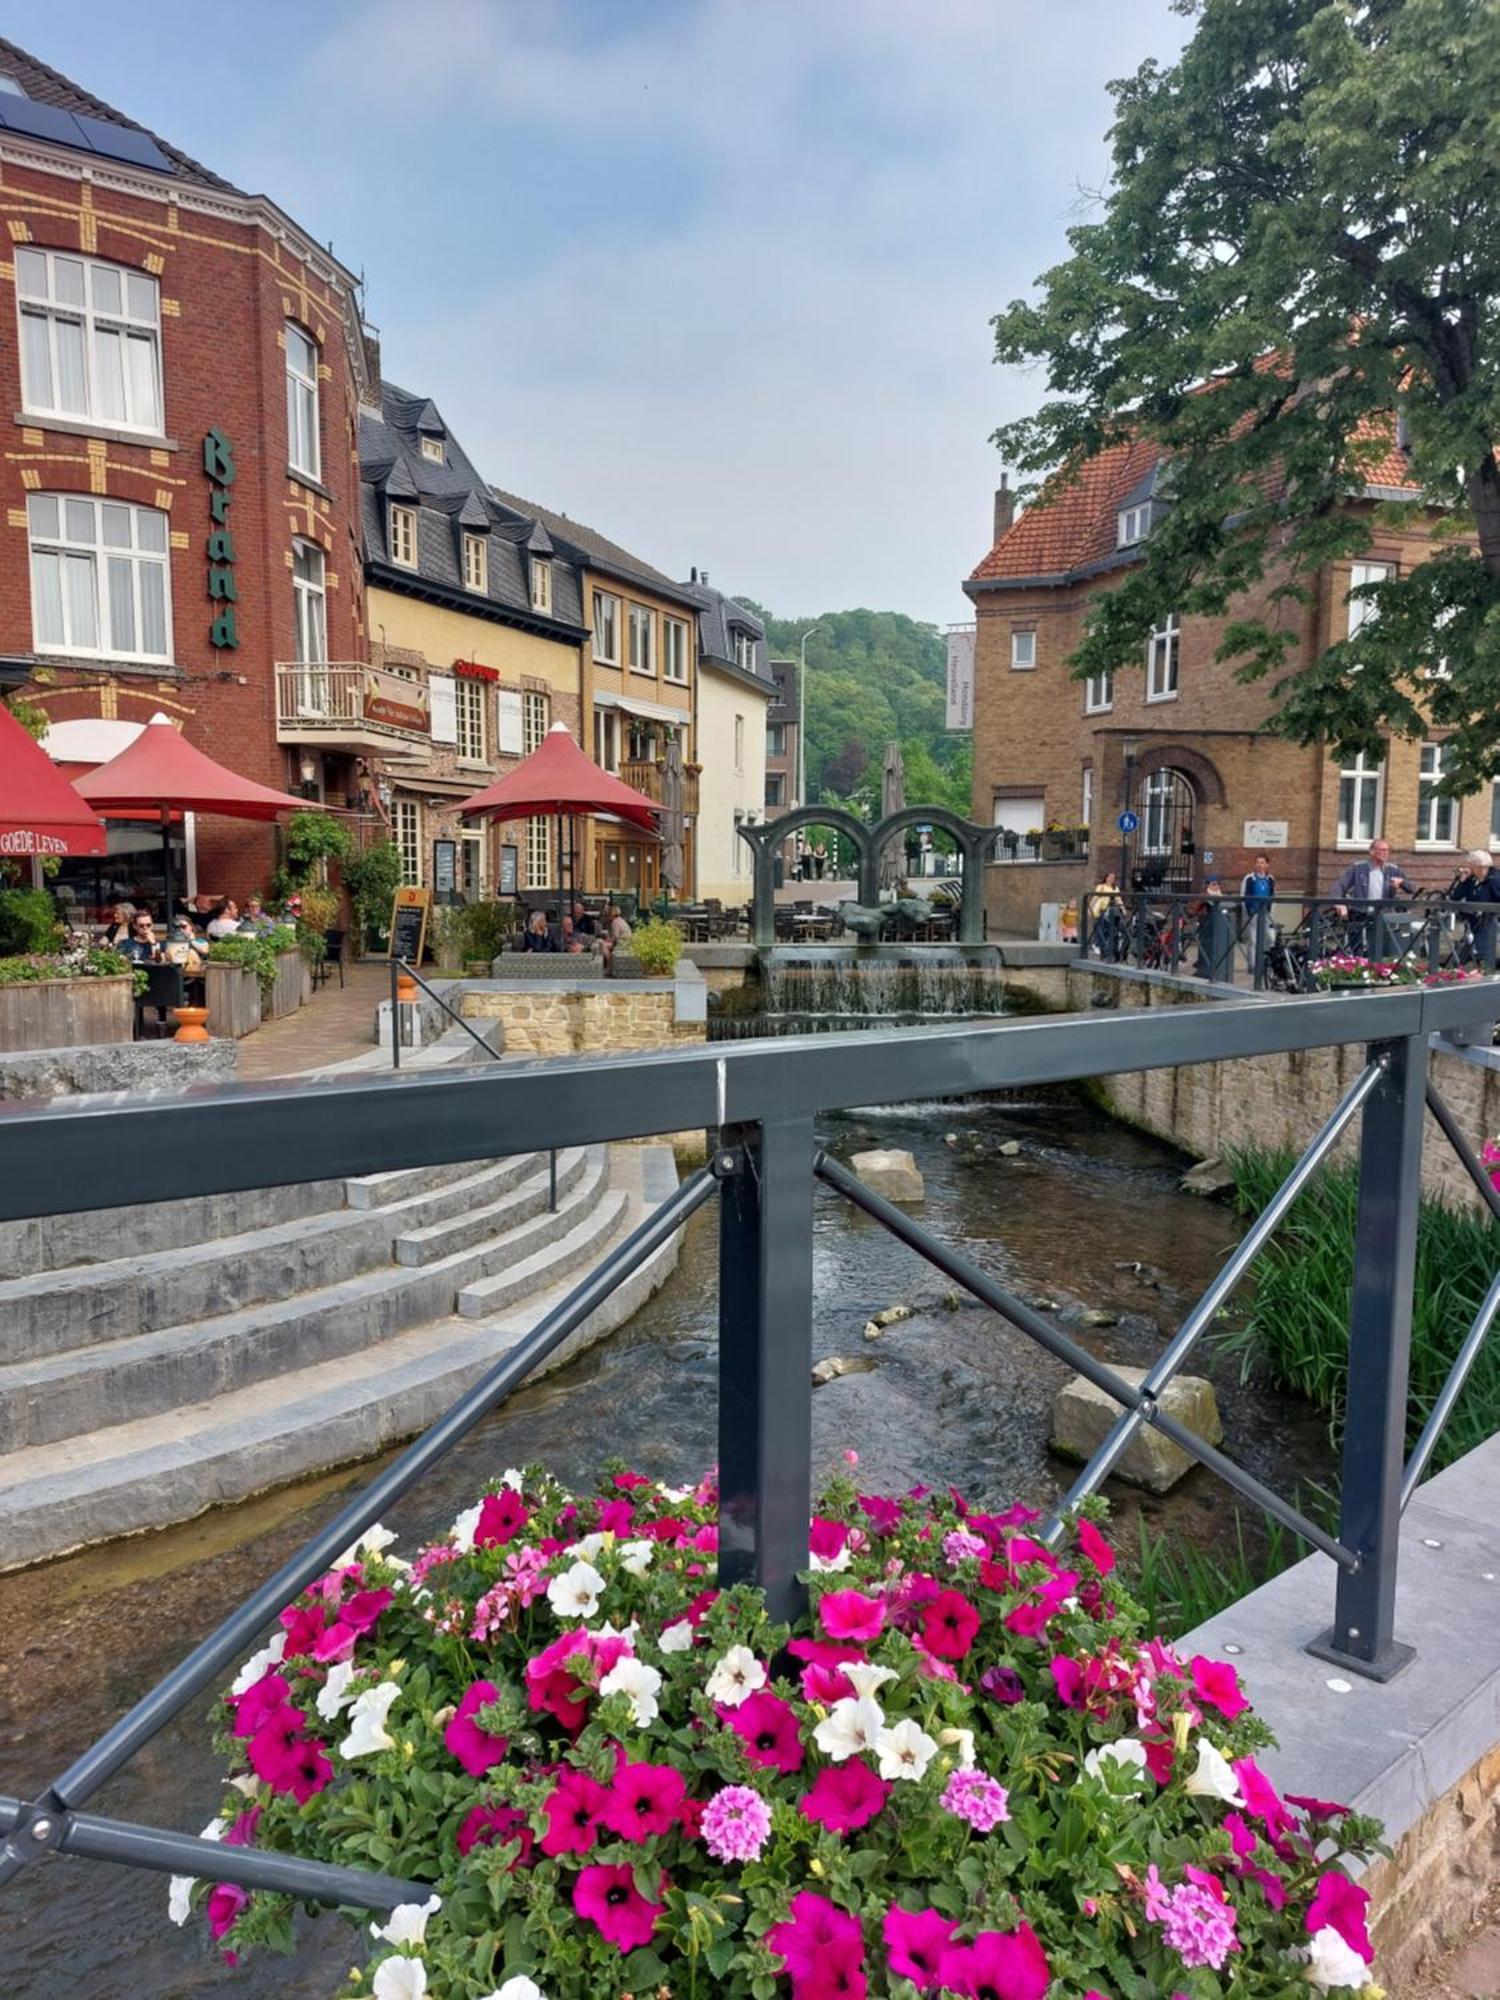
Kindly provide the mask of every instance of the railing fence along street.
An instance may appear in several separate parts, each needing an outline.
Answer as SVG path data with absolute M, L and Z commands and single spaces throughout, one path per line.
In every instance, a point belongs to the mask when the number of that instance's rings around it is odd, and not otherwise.
M 267 1624 L 509 1394 L 708 1200 L 719 1197 L 719 1338 L 720 1582 L 760 1584 L 775 1618 L 792 1617 L 802 1604 L 811 1506 L 812 1228 L 816 1185 L 835 1190 L 1116 1401 L 1123 1414 L 1045 1530 L 1054 1543 L 1069 1530 L 1070 1509 L 1100 1485 L 1139 1426 L 1151 1425 L 1332 1559 L 1337 1569 L 1332 1625 L 1309 1649 L 1358 1674 L 1385 1680 L 1412 1655 L 1393 1630 L 1400 1519 L 1500 1305 L 1498 1273 L 1411 1458 L 1403 1454 L 1424 1108 L 1428 1108 L 1496 1217 L 1500 1198 L 1427 1074 L 1430 1036 L 1492 1028 L 1500 1009 L 1500 980 L 1229 1007 L 1010 1021 L 991 1026 L 792 1039 L 616 1056 L 606 1073 L 586 1058 L 334 1079 L 317 1091 L 262 1085 L 193 1091 L 173 1098 L 0 1105 L 0 1220 L 251 1188 L 307 1180 L 706 1128 L 717 1140 L 709 1166 L 691 1177 L 441 1418 L 73 1764 L 29 1800 L 0 1797 L 0 1885 L 52 1850 L 375 1910 L 427 1896 L 425 1885 L 102 1818 L 85 1809 L 102 1785 L 256 1644 Z M 819 1113 L 1345 1044 L 1366 1044 L 1366 1065 L 1138 1389 L 823 1153 L 814 1132 Z M 1159 1396 L 1320 1162 L 1357 1117 L 1363 1124 L 1339 1531 L 1330 1534 L 1161 1410 Z

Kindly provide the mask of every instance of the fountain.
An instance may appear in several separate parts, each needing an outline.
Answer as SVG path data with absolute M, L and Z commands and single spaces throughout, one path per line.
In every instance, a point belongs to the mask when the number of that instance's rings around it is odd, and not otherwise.
M 739 1031 L 773 1035 L 847 1031 L 969 1019 L 1004 1011 L 1000 956 L 997 948 L 947 945 L 893 946 L 804 945 L 766 950 L 759 955 L 762 1001 L 760 1013 L 739 1018 Z

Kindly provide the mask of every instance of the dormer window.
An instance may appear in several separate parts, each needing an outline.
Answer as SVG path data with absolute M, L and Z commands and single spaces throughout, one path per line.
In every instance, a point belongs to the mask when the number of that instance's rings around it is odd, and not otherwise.
M 533 611 L 550 615 L 552 608 L 552 565 L 550 560 L 533 558 L 531 562 L 531 599 Z
M 483 535 L 465 532 L 463 536 L 463 566 L 465 587 L 471 591 L 487 595 L 488 588 L 487 567 L 487 542 Z
M 1151 522 L 1151 504 L 1147 502 L 1121 509 L 1118 515 L 1118 535 L 1117 546 L 1122 549 L 1136 545 L 1145 540 L 1150 532 Z
M 388 548 L 390 561 L 396 565 L 412 569 L 417 568 L 417 525 L 415 509 L 391 503 L 389 510 Z
M 735 658 L 736 664 L 743 670 L 752 674 L 755 670 L 756 642 L 752 634 L 739 630 L 734 636 Z
M 420 450 L 423 458 L 441 465 L 445 462 L 445 445 L 442 436 L 423 435 L 420 440 Z

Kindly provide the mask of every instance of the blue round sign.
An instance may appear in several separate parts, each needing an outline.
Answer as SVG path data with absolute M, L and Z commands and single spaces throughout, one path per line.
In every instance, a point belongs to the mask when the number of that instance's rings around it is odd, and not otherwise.
M 1117 820 L 1117 828 L 1121 833 L 1128 834 L 1135 832 L 1139 825 L 1139 817 L 1134 811 L 1127 810 L 1120 813 Z

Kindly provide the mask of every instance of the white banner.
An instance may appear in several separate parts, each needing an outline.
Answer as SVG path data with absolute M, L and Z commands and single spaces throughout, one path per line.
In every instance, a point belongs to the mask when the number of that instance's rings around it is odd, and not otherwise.
M 456 683 L 453 676 L 429 676 L 431 739 L 434 743 L 457 745 Z
M 946 702 L 946 728 L 950 730 L 971 730 L 973 725 L 976 626 L 950 627 L 947 636 Z
M 498 754 L 502 756 L 521 756 L 523 752 L 523 720 L 521 692 L 501 689 L 498 693 Z
M 1247 820 L 1243 826 L 1243 845 L 1253 850 L 1286 847 L 1288 843 L 1289 823 L 1284 821 L 1258 820 Z

